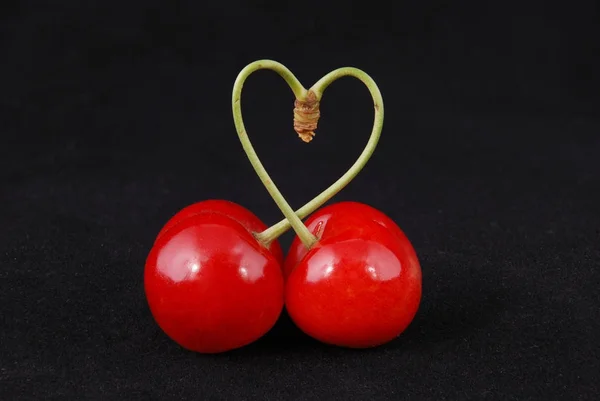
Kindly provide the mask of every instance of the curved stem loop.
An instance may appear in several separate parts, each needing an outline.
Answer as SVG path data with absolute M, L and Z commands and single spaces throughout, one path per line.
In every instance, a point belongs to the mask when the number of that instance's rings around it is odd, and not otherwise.
M 384 116 L 383 99 L 380 91 L 373 79 L 366 73 L 356 68 L 350 67 L 339 68 L 327 74 L 311 87 L 309 91 L 304 88 L 290 70 L 281 64 L 271 60 L 259 60 L 248 65 L 239 74 L 234 84 L 232 104 L 234 121 L 238 135 L 245 151 L 258 176 L 286 218 L 256 236 L 261 243 L 268 244 L 292 227 L 306 248 L 310 248 L 317 242 L 317 238 L 312 235 L 300 219 L 304 218 L 316 210 L 346 186 L 362 169 L 374 152 L 381 134 Z M 368 89 L 372 97 L 374 105 L 374 121 L 370 138 L 361 154 L 349 170 L 333 184 L 316 197 L 294 213 L 294 212 L 270 178 L 252 147 L 243 123 L 240 101 L 243 84 L 249 75 L 260 69 L 270 69 L 278 73 L 289 85 L 297 99 L 305 100 L 308 93 L 313 92 L 319 102 L 326 88 L 336 80 L 344 76 L 352 76 L 363 82 Z
M 248 137 L 243 121 L 240 101 L 243 85 L 248 76 L 254 72 L 261 69 L 269 69 L 278 73 L 288 84 L 296 97 L 302 99 L 306 96 L 307 92 L 291 71 L 281 64 L 277 62 L 269 60 L 261 60 L 252 63 L 247 66 L 239 73 L 234 85 L 232 97 L 232 103 L 234 123 L 240 140 L 248 158 L 265 187 L 284 215 L 288 224 L 286 230 L 291 226 L 297 234 L 305 246 L 310 247 L 317 241 L 316 237 L 312 234 L 295 213 L 271 179 L 257 155 Z M 267 240 L 259 237 L 258 240 L 266 244 L 270 243 L 273 239 Z

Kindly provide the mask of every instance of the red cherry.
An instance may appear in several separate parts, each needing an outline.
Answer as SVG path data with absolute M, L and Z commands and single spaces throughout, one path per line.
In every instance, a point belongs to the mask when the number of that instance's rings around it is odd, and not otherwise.
M 235 219 L 220 213 L 207 210 L 178 220 L 158 237 L 146 260 L 144 282 L 147 299 L 152 314 L 157 323 L 169 337 L 186 349 L 203 353 L 218 353 L 241 347 L 255 341 L 269 331 L 278 319 L 283 307 L 283 279 L 279 262 L 273 254 L 258 242 L 245 226 Z
M 157 236 L 156 241 L 167 231 L 181 221 L 189 217 L 202 213 L 209 212 L 223 214 L 237 221 L 241 224 L 248 230 L 253 233 L 263 232 L 268 227 L 254 214 L 249 210 L 239 204 L 225 200 L 205 200 L 190 205 L 182 209 L 167 221 Z M 273 240 L 268 248 L 282 266 L 284 258 L 282 249 L 278 240 Z
M 381 212 L 367 205 L 355 202 L 343 202 L 328 206 L 314 213 L 306 222 L 307 227 L 320 240 L 313 248 L 307 251 L 298 238 L 294 239 L 284 267 L 284 273 L 287 277 L 285 296 L 286 307 L 291 318 L 302 331 L 316 339 L 330 344 L 354 348 L 365 348 L 384 344 L 396 338 L 407 328 L 417 312 L 421 297 L 421 270 L 417 256 L 411 244 L 402 231 L 391 219 Z

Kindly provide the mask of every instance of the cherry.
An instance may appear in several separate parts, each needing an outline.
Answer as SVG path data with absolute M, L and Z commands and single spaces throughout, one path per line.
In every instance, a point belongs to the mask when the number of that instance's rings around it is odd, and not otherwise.
M 196 207 L 179 212 L 166 226 L 157 239 L 146 260 L 144 282 L 147 299 L 152 315 L 161 329 L 172 339 L 186 349 L 203 353 L 223 352 L 244 346 L 263 336 L 276 322 L 283 308 L 283 281 L 280 264 L 275 255 L 261 244 L 237 218 L 243 209 L 222 203 L 213 203 L 214 210 Z M 254 216 L 241 213 L 242 218 Z M 196 208 L 200 213 L 192 213 Z
M 411 244 L 400 228 L 385 214 L 365 204 L 354 202 L 342 202 L 325 207 L 313 214 L 306 222 L 308 229 L 319 240 L 308 250 L 296 236 L 284 264 L 284 272 L 286 276 L 285 301 L 287 311 L 297 326 L 308 335 L 325 343 L 354 348 L 365 348 L 384 344 L 396 338 L 407 328 L 417 312 L 421 297 L 421 270 L 417 256 Z
M 157 236 L 156 241 L 167 231 L 181 221 L 194 215 L 209 212 L 222 214 L 231 218 L 237 221 L 241 224 L 249 231 L 253 233 L 260 233 L 267 229 L 267 226 L 254 214 L 249 210 L 239 204 L 225 200 L 205 200 L 190 205 L 182 209 L 167 221 Z M 283 252 L 278 240 L 273 240 L 268 247 L 271 252 L 276 258 L 280 264 L 283 264 Z

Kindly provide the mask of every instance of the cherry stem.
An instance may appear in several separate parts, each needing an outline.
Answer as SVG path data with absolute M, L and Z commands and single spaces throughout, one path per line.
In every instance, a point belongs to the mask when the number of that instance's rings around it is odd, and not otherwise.
M 234 85 L 233 96 L 233 115 L 236 128 L 244 149 L 257 174 L 286 218 L 255 236 L 259 241 L 267 245 L 291 228 L 295 231 L 304 246 L 310 249 L 318 240 L 307 228 L 300 219 L 305 218 L 321 206 L 350 183 L 363 168 L 372 155 L 378 143 L 382 131 L 384 115 L 383 99 L 380 90 L 372 78 L 364 72 L 356 68 L 350 67 L 339 68 L 327 74 L 317 82 L 307 91 L 287 68 L 281 64 L 270 60 L 261 60 L 250 64 L 241 71 Z M 246 78 L 253 72 L 260 69 L 270 69 L 278 73 L 289 85 L 297 99 L 302 101 L 306 100 L 307 94 L 312 91 L 319 102 L 326 88 L 332 83 L 343 76 L 355 77 L 365 84 L 371 94 L 374 105 L 374 121 L 370 138 L 361 154 L 349 170 L 333 184 L 294 213 L 292 209 L 276 187 L 263 167 L 250 142 L 243 124 L 240 101 L 243 84 Z

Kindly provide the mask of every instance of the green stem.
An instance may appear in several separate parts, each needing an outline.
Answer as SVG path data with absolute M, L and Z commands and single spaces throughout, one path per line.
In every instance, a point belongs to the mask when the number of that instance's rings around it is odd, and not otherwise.
M 281 64 L 271 60 L 260 60 L 247 65 L 239 74 L 234 85 L 232 97 L 233 118 L 239 138 L 248 158 L 260 179 L 275 202 L 284 215 L 288 224 L 286 230 L 291 226 L 294 230 L 304 245 L 308 248 L 312 247 L 317 241 L 317 238 L 312 234 L 295 213 L 271 179 L 257 155 L 248 137 L 243 121 L 240 102 L 243 85 L 248 76 L 254 72 L 261 69 L 269 69 L 274 71 L 280 75 L 289 85 L 297 99 L 305 99 L 307 92 L 291 71 Z M 272 240 L 256 237 L 264 244 L 269 244 Z
M 350 169 L 332 185 L 316 197 L 294 213 L 294 218 L 298 218 L 302 219 L 312 213 L 345 187 L 362 169 L 372 155 L 376 147 L 379 140 L 383 125 L 384 114 L 383 99 L 380 91 L 373 79 L 366 73 L 358 69 L 350 67 L 345 67 L 330 72 L 313 85 L 311 89 L 316 95 L 319 102 L 322 97 L 323 93 L 328 86 L 336 80 L 344 76 L 351 76 L 356 78 L 363 82 L 368 89 L 373 99 L 374 107 L 374 122 L 370 138 L 363 151 Z M 257 238 L 263 243 L 268 244 L 275 239 L 287 231 L 291 226 L 296 232 L 302 240 L 295 226 L 296 222 L 292 220 L 284 213 L 286 218 L 261 233 L 257 234 Z M 303 241 L 304 246 L 307 244 Z

